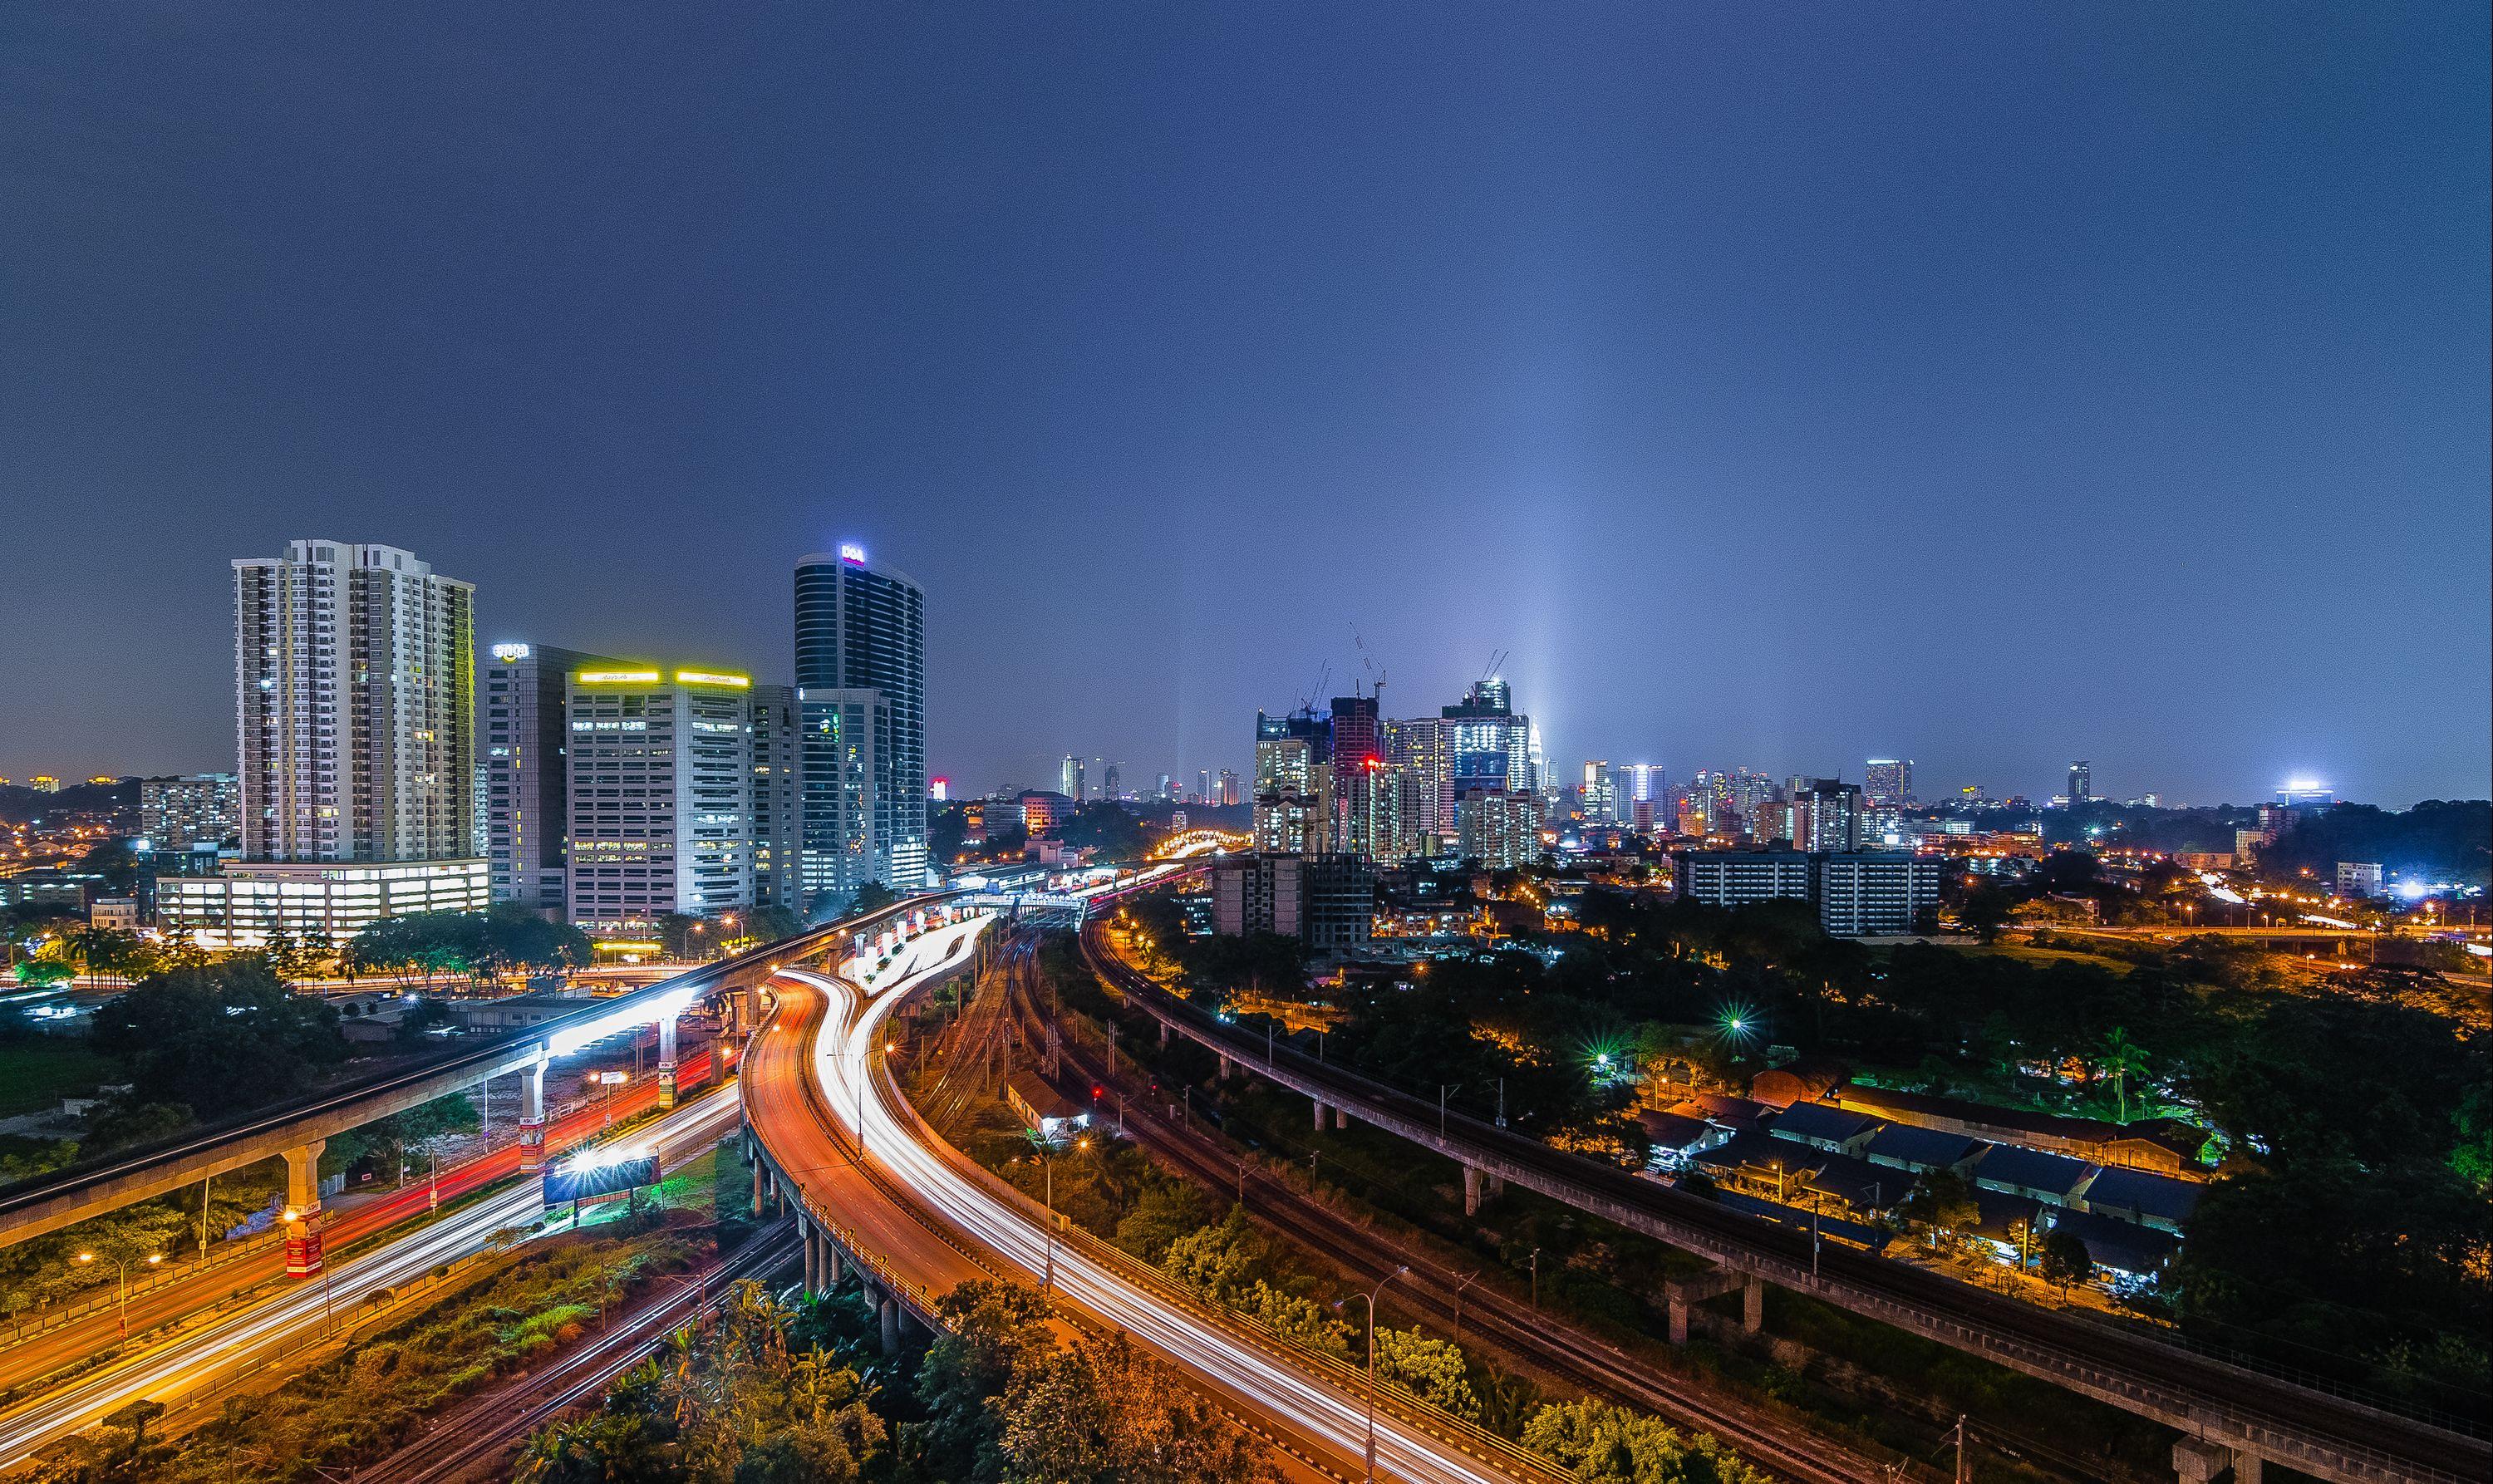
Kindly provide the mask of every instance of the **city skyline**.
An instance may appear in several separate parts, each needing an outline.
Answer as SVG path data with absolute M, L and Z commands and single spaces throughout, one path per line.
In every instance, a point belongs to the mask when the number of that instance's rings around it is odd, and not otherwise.
M 766 673 L 784 647 L 787 561 L 851 538 L 893 556 L 929 589 L 927 763 L 977 787 L 1046 781 L 1064 751 L 1124 757 L 1137 776 L 1242 764 L 1238 719 L 1381 656 L 1388 710 L 1433 711 L 1506 648 L 1550 756 L 1827 773 L 1897 752 L 1927 777 L 2048 797 L 2069 757 L 2096 759 L 2107 795 L 2251 800 L 2302 772 L 2382 804 L 2482 794 L 2493 739 L 2488 402 L 2485 17 L 2409 11 L 2237 18 L 1967 14 L 1923 31 L 1843 14 L 1781 32 L 1724 16 L 1601 13 L 1573 27 L 1314 12 L 1138 17 L 1120 46 L 1069 47 L 1043 23 L 914 11 L 766 12 L 718 54 L 691 16 L 610 29 L 427 7 L 348 35 L 139 8 L 35 20 L 48 81 L 0 99 L 19 207 L 0 228 L 14 270 L 0 302 L 0 497 L 13 538 L 0 774 L 179 773 L 223 765 L 222 562 L 315 532 L 415 549 L 478 587 L 477 640 L 732 657 Z M 1264 603 L 1240 553 L 1273 540 L 1355 553 L 1356 580 L 1286 582 Z M 444 133 L 433 68 L 482 33 L 499 56 Z M 583 85 L 544 92 L 523 80 L 574 68 Z M 96 540 L 99 513 L 139 536 Z
M 1683 782 L 1696 772 L 1766 763 L 1756 770 L 1764 777 L 1809 776 L 1866 783 L 1870 767 L 1892 758 L 1905 759 L 1905 777 L 1915 785 L 1914 801 L 1924 805 L 1952 802 L 1963 787 L 1978 788 L 1990 800 L 2023 797 L 2040 806 L 2061 795 L 2045 784 L 2002 783 L 1993 777 L 1942 771 L 1942 766 L 1911 759 L 1906 750 L 1881 755 L 1857 749 L 1848 757 L 1823 762 L 1821 749 L 1770 760 L 1699 744 L 1667 758 L 1651 754 L 1593 749 L 1547 750 L 1547 791 L 1567 787 L 1581 762 L 1601 757 L 1622 776 L 1639 764 Z M 2090 790 L 2088 798 L 2123 801 L 2153 795 L 2166 807 L 2248 806 L 2271 799 L 2288 787 L 2319 787 L 2347 800 L 2402 809 L 2426 799 L 2480 797 L 2486 787 L 2405 796 L 2368 796 L 2337 782 L 2341 772 L 2297 763 L 2265 781 L 2241 775 L 2206 796 L 2191 796 L 2148 779 L 2133 778 L 2115 756 L 2116 788 Z M 1068 755 L 1117 770 L 1128 766 L 1126 759 L 1101 753 L 1056 755 L 1041 743 L 1023 747 L 1031 761 L 1017 757 L 985 777 L 973 765 L 943 763 L 940 751 L 917 763 L 920 777 L 947 776 L 955 799 L 1054 787 L 1061 783 L 1061 763 Z M 1204 759 L 1165 769 L 1154 764 L 1135 766 L 1132 783 L 1117 796 L 1148 802 L 1150 781 L 1166 771 L 1181 795 L 1196 772 L 1252 767 L 1252 740 L 1222 753 L 1216 740 Z M 0 775 L 0 781 L 20 783 L 47 774 L 61 781 L 87 778 L 84 761 L 63 763 L 34 747 L 23 750 L 36 765 L 20 760 Z M 229 730 L 222 759 L 190 759 L 178 766 L 126 767 L 93 777 L 170 778 L 223 769 L 236 761 Z M 496 633 L 488 639 L 480 623 L 475 647 L 480 653 L 516 644 L 545 646 L 570 653 L 554 639 Z M 617 646 L 633 654 L 665 662 L 684 658 L 682 646 L 662 641 Z M 748 667 L 765 680 L 795 671 L 796 667 L 735 656 L 720 662 Z M 2051 780 L 2088 762 L 2036 760 L 2028 770 Z M 1943 728 L 1934 727 L 1939 740 L 1924 751 L 1945 759 L 1952 752 Z M 1440 706 L 1415 698 L 1410 703 L 1410 715 L 1432 716 Z M 1085 798 L 1102 797 L 1098 773 L 1090 773 Z M 827 551 L 807 554 L 805 561 L 827 565 L 833 554 Z M 842 551 L 865 551 L 862 543 L 844 541 L 833 544 Z M 1336 697 L 1328 695 L 1311 698 L 1320 715 Z M 1326 660 L 1318 673 L 1349 672 Z M 1517 685 L 1501 669 L 1491 677 Z M 1388 706 L 1387 718 L 1402 716 Z

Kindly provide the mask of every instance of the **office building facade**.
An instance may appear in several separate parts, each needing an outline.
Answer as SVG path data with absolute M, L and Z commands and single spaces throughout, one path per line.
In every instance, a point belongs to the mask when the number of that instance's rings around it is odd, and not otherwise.
M 2071 762 L 2068 769 L 2066 798 L 2072 807 L 2087 803 L 2091 798 L 2090 765 L 2086 759 Z
M 156 907 L 158 928 L 214 951 L 263 947 L 281 934 L 299 943 L 322 936 L 339 946 L 380 918 L 429 911 L 482 909 L 490 904 L 487 861 L 471 858 L 405 863 L 237 861 L 216 876 L 158 878 Z
M 478 858 L 471 585 L 441 576 L 405 549 L 322 540 L 292 541 L 283 556 L 234 560 L 236 713 L 243 854 L 250 860 L 399 862 Z
M 798 872 L 799 856 L 798 722 L 795 686 L 757 683 L 751 692 L 752 746 L 750 763 L 753 779 L 754 905 L 803 912 Z
M 819 917 L 840 909 L 866 883 L 874 880 L 905 895 L 930 883 L 923 717 L 923 593 L 916 582 L 897 570 L 870 562 L 861 546 L 844 545 L 836 552 L 806 555 L 796 570 L 796 671 L 800 834 L 798 879 L 806 915 Z
M 757 858 L 752 681 L 744 673 L 635 665 L 584 667 L 569 672 L 567 688 L 567 915 L 574 924 L 613 938 L 646 938 L 661 915 L 712 916 L 756 905 Z
M 573 669 L 617 663 L 601 656 L 524 642 L 504 642 L 489 649 L 482 685 L 482 710 L 485 843 L 492 901 L 516 903 L 553 915 L 567 909 L 568 767 L 568 684 Z

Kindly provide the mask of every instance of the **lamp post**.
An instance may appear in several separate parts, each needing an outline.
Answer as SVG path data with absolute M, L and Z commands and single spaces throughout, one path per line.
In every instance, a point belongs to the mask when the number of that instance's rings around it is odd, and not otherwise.
M 1407 1265 L 1399 1265 L 1367 1294 L 1367 1430 L 1365 1452 L 1365 1484 L 1373 1484 L 1375 1473 L 1376 1434 L 1376 1387 L 1375 1373 L 1376 1353 L 1375 1304 L 1384 1288 L 1409 1271 Z
M 1538 1303 L 1537 1291 L 1538 1267 L 1538 1259 L 1542 1252 L 1541 1248 L 1535 1247 L 1527 1258 L 1531 1273 L 1531 1305 L 1537 1311 Z
M 127 1321 L 127 1263 L 123 1259 L 109 1259 L 117 1268 L 119 1284 L 117 1314 L 119 1336 L 126 1339 L 128 1334 Z M 97 1261 L 97 1254 L 89 1251 L 76 1254 L 75 1261 L 83 1265 Z M 162 1253 L 149 1255 L 145 1261 L 151 1266 L 162 1262 Z
M 1043 1174 L 1044 1203 L 1046 1210 L 1045 1233 L 1046 1241 L 1042 1291 L 1052 1293 L 1054 1262 L 1056 1220 L 1053 1209 L 1052 1183 L 1054 1161 L 1047 1157 L 1043 1151 L 1037 1156 L 1042 1167 Z M 1089 1141 L 1085 1138 L 1075 1141 L 1074 1147 L 1078 1150 L 1087 1149 Z

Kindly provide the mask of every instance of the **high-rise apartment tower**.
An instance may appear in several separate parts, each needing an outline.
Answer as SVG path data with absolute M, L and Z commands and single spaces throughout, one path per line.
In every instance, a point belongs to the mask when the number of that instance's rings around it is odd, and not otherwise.
M 800 831 L 799 878 L 809 915 L 837 910 L 868 880 L 906 894 L 927 885 L 929 871 L 923 702 L 922 590 L 896 569 L 870 562 L 862 546 L 845 543 L 835 552 L 809 554 L 796 568 L 796 659 Z

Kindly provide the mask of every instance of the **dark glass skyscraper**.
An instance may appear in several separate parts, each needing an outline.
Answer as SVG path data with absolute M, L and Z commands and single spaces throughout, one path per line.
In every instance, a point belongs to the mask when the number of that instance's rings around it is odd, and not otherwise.
M 835 552 L 808 554 L 796 567 L 795 610 L 800 833 L 799 872 L 806 911 L 815 916 L 838 909 L 867 881 L 879 881 L 904 894 L 927 885 L 929 872 L 923 725 L 922 592 L 913 579 L 868 560 L 862 547 L 847 543 Z

